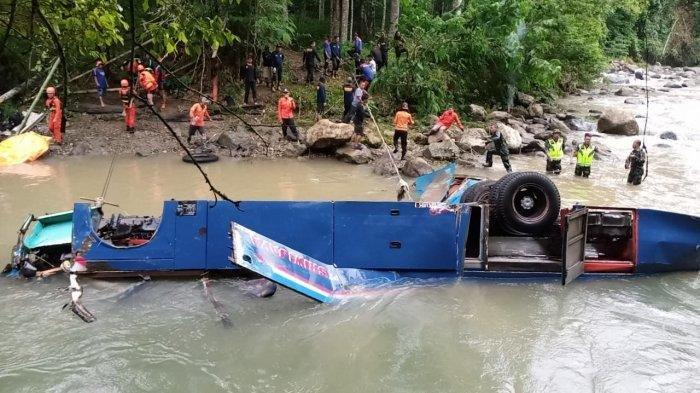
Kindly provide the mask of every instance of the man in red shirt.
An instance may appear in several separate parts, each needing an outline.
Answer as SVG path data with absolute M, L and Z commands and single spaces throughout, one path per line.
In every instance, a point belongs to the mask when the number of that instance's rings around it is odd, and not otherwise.
M 456 111 L 452 108 L 448 108 L 438 119 L 434 126 L 431 128 L 430 135 L 437 133 L 441 131 L 444 131 L 456 123 L 458 127 L 462 130 L 464 130 L 464 126 L 462 124 Z
M 46 90 L 47 98 L 45 105 L 48 111 L 48 129 L 52 134 L 54 142 L 60 145 L 62 144 L 62 103 L 56 95 L 56 91 L 53 86 L 49 86 Z
M 294 100 L 290 95 L 289 91 L 286 87 L 283 91 L 283 95 L 278 102 L 278 110 L 277 117 L 282 126 L 283 137 L 295 141 L 299 141 L 299 135 L 294 122 L 294 111 L 296 108 L 296 104 Z M 289 128 L 292 137 L 290 137 L 286 134 Z
M 208 108 L 209 100 L 205 97 L 201 97 L 201 103 L 196 103 L 191 107 L 189 112 L 190 120 L 190 124 L 187 142 L 190 143 L 192 137 L 198 132 L 200 136 L 204 137 L 204 129 L 203 129 L 205 117 L 211 120 L 210 116 L 208 112 Z

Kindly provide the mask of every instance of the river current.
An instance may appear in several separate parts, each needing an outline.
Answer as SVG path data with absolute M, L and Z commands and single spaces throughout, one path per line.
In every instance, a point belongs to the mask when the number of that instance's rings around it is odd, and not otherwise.
M 246 296 L 235 279 L 213 279 L 213 292 L 231 314 L 233 328 L 222 326 L 197 279 L 153 280 L 125 299 L 119 297 L 134 281 L 83 280 L 85 305 L 99 318 L 87 325 L 62 307 L 68 299 L 66 278 L 60 275 L 38 281 L 0 279 L 0 392 L 227 392 L 698 392 L 700 386 L 700 280 L 697 272 L 617 279 L 578 280 L 566 288 L 553 281 L 506 281 L 474 280 L 403 287 L 380 296 L 331 306 L 316 303 L 281 287 L 270 300 Z M 700 171 L 700 87 L 652 96 L 647 142 L 651 164 L 649 179 L 639 187 L 626 186 L 623 164 L 634 137 L 604 137 L 602 141 L 613 149 L 613 158 L 596 162 L 590 180 L 574 179 L 573 165 L 564 160 L 564 173 L 555 179 L 565 203 L 651 207 L 700 215 L 696 177 Z M 234 199 L 311 200 L 389 200 L 395 197 L 396 180 L 378 177 L 366 166 L 357 167 L 324 159 L 240 161 L 226 158 L 205 167 L 216 185 Z M 74 157 L 62 159 L 52 158 L 0 170 L 0 262 L 6 263 L 19 226 L 27 214 L 66 210 L 78 197 L 93 197 L 101 192 L 110 157 Z M 169 155 L 143 158 L 117 157 L 107 199 L 120 205 L 122 213 L 158 215 L 164 199 L 211 198 L 208 190 L 192 167 Z M 609 96 L 588 100 L 584 96 L 565 99 L 563 104 L 583 114 L 591 109 L 622 105 L 622 97 Z M 543 170 L 542 158 L 514 156 L 512 161 L 517 170 Z M 463 170 L 475 176 L 498 178 L 504 170 Z M 679 141 L 662 141 L 656 136 L 665 131 L 675 131 Z M 628 108 L 644 115 L 640 104 Z

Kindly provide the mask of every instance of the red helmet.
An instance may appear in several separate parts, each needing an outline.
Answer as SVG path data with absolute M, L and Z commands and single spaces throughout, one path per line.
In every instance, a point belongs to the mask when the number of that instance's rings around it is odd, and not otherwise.
M 126 79 L 122 79 L 120 82 L 121 87 L 129 87 L 129 81 Z

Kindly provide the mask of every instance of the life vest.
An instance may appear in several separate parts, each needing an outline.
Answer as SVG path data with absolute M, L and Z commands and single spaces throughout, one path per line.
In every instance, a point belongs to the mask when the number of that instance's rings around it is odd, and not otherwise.
M 131 88 L 129 87 L 121 87 L 119 90 L 119 94 L 121 102 L 125 105 L 129 105 L 131 101 Z
M 576 158 L 577 158 L 577 166 L 589 167 L 591 166 L 594 158 L 595 149 L 591 144 L 587 147 L 581 143 L 578 147 Z
M 156 86 L 156 82 L 155 78 L 151 72 L 144 70 L 139 75 L 139 83 L 142 88 L 148 91 L 154 89 Z
M 547 152 L 548 157 L 552 160 L 560 160 L 564 157 L 563 144 L 563 139 L 561 138 L 556 141 L 552 139 L 547 140 L 548 149 Z

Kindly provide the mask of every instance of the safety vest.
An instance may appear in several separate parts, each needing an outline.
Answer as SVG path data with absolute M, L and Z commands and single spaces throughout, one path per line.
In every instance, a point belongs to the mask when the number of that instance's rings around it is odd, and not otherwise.
M 560 160 L 564 157 L 563 144 L 563 139 L 561 138 L 556 141 L 552 139 L 547 140 L 548 149 L 547 152 L 548 157 L 552 160 Z
M 125 105 L 129 105 L 131 100 L 131 88 L 129 87 L 121 87 L 119 91 L 120 98 L 121 102 Z
M 591 166 L 594 158 L 595 149 L 591 144 L 587 147 L 582 144 L 578 146 L 577 155 L 577 166 L 589 167 Z

